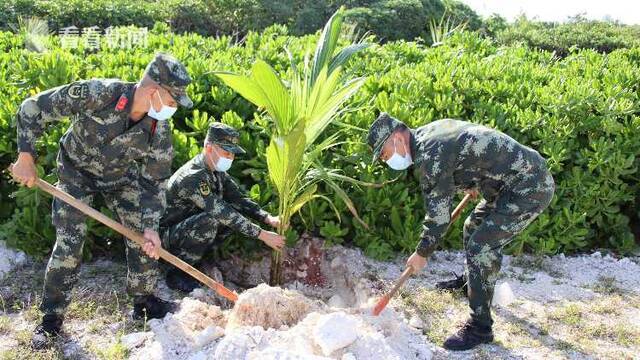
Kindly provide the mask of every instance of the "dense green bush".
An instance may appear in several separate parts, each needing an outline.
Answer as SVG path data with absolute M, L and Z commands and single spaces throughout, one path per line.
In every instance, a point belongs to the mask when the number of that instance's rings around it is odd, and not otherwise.
M 235 35 L 239 37 L 252 30 L 261 30 L 273 24 L 287 25 L 292 34 L 302 35 L 316 32 L 341 5 L 353 9 L 348 12 L 348 20 L 355 23 L 361 32 L 372 32 L 382 40 L 413 39 L 419 36 L 429 40 L 428 25 L 430 20 L 440 18 L 445 11 L 457 22 L 468 22 L 469 29 L 478 29 L 481 24 L 480 17 L 467 6 L 455 0 L 179 0 L 142 1 L 136 2 L 123 0 L 0 0 L 0 29 L 7 30 L 16 25 L 19 17 L 39 17 L 45 19 L 53 31 L 73 25 L 79 28 L 97 26 L 104 29 L 110 26 L 132 25 L 151 28 L 155 22 L 166 22 L 176 33 L 193 32 L 203 35 Z
M 80 28 L 98 26 L 104 29 L 110 25 L 117 26 L 134 24 L 141 27 L 152 27 L 155 21 L 163 19 L 167 16 L 168 1 L 157 3 L 153 1 L 146 1 L 134 2 L 123 0 L 97 0 L 91 1 L 77 0 L 0 0 L 0 28 L 9 29 L 12 25 L 16 26 L 18 17 L 37 17 L 47 20 L 51 29 L 56 30 L 73 25 Z
M 511 252 L 530 251 L 542 253 L 573 252 L 605 247 L 622 253 L 632 250 L 635 245 L 631 227 L 638 223 L 637 210 L 640 142 L 637 137 L 640 126 L 640 49 L 632 48 L 601 54 L 592 50 L 578 50 L 561 60 L 546 51 L 532 50 L 522 44 L 503 48 L 474 33 L 461 33 L 436 49 L 412 42 L 394 42 L 372 46 L 350 63 L 349 71 L 369 78 L 351 102 L 357 110 L 346 114 L 341 124 L 326 132 L 341 131 L 345 144 L 325 157 L 326 165 L 343 169 L 347 175 L 372 183 L 401 178 L 381 189 L 350 187 L 348 191 L 363 219 L 371 226 L 370 232 L 352 220 L 341 201 L 335 203 L 344 215 L 339 221 L 325 203 L 318 201 L 305 208 L 293 226 L 298 233 L 308 230 L 324 235 L 332 242 L 359 245 L 371 256 L 385 258 L 397 251 L 409 252 L 415 247 L 420 232 L 423 205 L 414 174 L 393 172 L 381 164 L 371 164 L 371 152 L 363 142 L 376 111 L 387 111 L 415 127 L 443 117 L 460 118 L 498 128 L 523 143 L 536 148 L 547 158 L 557 183 L 557 193 L 549 209 L 512 243 Z M 170 41 L 157 26 L 146 49 L 125 49 L 86 53 L 82 49 L 72 50 L 53 49 L 43 55 L 24 50 L 22 42 L 10 33 L 0 33 L 0 98 L 0 168 L 6 168 L 15 157 L 15 131 L 13 117 L 21 101 L 30 94 L 77 79 L 95 77 L 117 77 L 127 80 L 136 80 L 156 50 L 165 50 L 184 60 L 195 81 L 188 90 L 195 103 L 195 111 L 179 110 L 174 117 L 175 169 L 199 151 L 209 121 L 220 120 L 241 129 L 241 145 L 249 151 L 231 170 L 256 200 L 272 209 L 273 190 L 267 178 L 264 154 L 270 133 L 269 122 L 251 105 L 206 72 L 213 70 L 247 72 L 255 59 L 264 59 L 278 71 L 286 71 L 289 61 L 283 49 L 287 45 L 298 62 L 316 36 L 295 37 L 286 35 L 285 27 L 270 27 L 262 34 L 251 32 L 243 43 L 235 46 L 230 37 L 206 38 L 195 34 L 177 35 Z M 7 196 L 17 189 L 4 174 L 0 188 L 1 237 L 37 255 L 44 255 L 54 241 L 48 213 L 50 201 L 34 200 L 21 189 L 14 201 Z M 54 181 L 53 169 L 58 140 L 68 122 L 51 124 L 38 145 L 39 163 L 47 180 Z M 460 247 L 461 218 L 443 244 L 447 247 Z M 228 243 L 226 250 L 254 246 L 254 241 Z M 105 237 L 103 227 L 93 226 L 93 238 Z
M 413 39 L 419 36 L 426 34 L 427 24 L 427 19 L 422 1 L 418 0 L 384 0 L 367 7 L 358 7 L 351 9 L 347 12 L 347 19 L 357 24 L 359 29 L 366 31 L 370 31 L 378 36 L 381 40 L 386 41 L 404 39 Z
M 484 19 L 482 24 L 479 30 L 479 32 L 485 36 L 490 37 L 495 39 L 497 36 L 497 34 L 505 30 L 509 25 L 505 18 L 497 14 L 494 14 Z
M 468 30 L 476 30 L 481 27 L 482 22 L 477 14 L 466 5 L 457 1 L 447 0 L 379 0 L 366 3 L 348 10 L 346 16 L 363 32 L 368 31 L 376 35 L 381 41 L 404 40 L 413 40 L 419 37 L 430 42 L 429 24 L 432 20 L 438 22 L 444 16 L 450 18 L 451 22 L 455 24 L 465 23 Z
M 591 49 L 604 53 L 608 53 L 616 49 L 636 47 L 640 46 L 640 25 L 630 26 L 610 22 L 586 20 L 581 17 L 577 17 L 566 23 L 557 23 L 537 22 L 522 18 L 518 19 L 515 23 L 499 32 L 497 38 L 500 43 L 508 45 L 518 42 L 524 43 L 532 47 L 555 52 L 557 56 L 564 57 L 576 49 Z
M 450 16 L 453 22 L 458 23 L 466 23 L 469 30 L 476 30 L 482 27 L 484 22 L 476 12 L 467 5 L 461 2 L 453 0 L 443 0 L 445 11 L 445 15 Z

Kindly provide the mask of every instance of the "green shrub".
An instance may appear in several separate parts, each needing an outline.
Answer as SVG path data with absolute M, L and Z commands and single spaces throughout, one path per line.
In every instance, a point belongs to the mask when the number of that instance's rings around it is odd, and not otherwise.
M 531 47 L 554 52 L 557 56 L 565 57 L 573 51 L 579 49 L 592 49 L 606 54 L 616 49 L 638 47 L 640 43 L 640 26 L 629 26 L 608 22 L 587 20 L 576 16 L 572 21 L 560 24 L 556 23 L 535 22 L 522 17 L 511 25 L 498 32 L 497 39 L 500 43 L 508 45 L 521 42 Z
M 129 25 L 134 24 L 140 27 L 152 27 L 154 22 L 166 18 L 169 1 L 158 2 L 150 1 L 133 2 L 124 0 L 95 0 L 91 1 L 77 0 L 3 0 L 0 6 L 0 28 L 8 29 L 12 25 L 16 25 L 18 17 L 38 17 L 47 20 L 51 29 L 56 30 L 73 25 L 79 28 L 97 26 L 103 29 L 112 26 Z
M 443 0 L 444 5 L 446 14 L 449 15 L 454 23 L 466 23 L 468 29 L 472 30 L 476 30 L 480 29 L 483 25 L 483 21 L 478 14 L 467 5 L 459 1 L 451 0 Z
M 505 30 L 509 25 L 506 19 L 496 14 L 494 14 L 486 18 L 485 18 L 479 30 L 480 33 L 488 37 L 496 38 L 497 34 Z
M 363 87 L 350 102 L 356 110 L 345 115 L 343 122 L 328 129 L 328 135 L 342 128 L 344 144 L 322 158 L 327 167 L 342 169 L 346 175 L 368 182 L 381 182 L 401 178 L 379 189 L 348 186 L 348 193 L 365 222 L 371 226 L 369 232 L 352 219 L 341 201 L 333 201 L 343 215 L 339 223 L 331 208 L 316 200 L 295 217 L 293 226 L 299 234 L 306 230 L 327 236 L 331 241 L 360 246 L 371 256 L 386 258 L 398 251 L 411 252 L 418 241 L 423 213 L 423 202 L 414 173 L 395 173 L 382 164 L 371 164 L 371 152 L 363 142 L 376 110 L 387 111 L 414 127 L 445 117 L 461 118 L 500 129 L 521 142 L 535 148 L 547 159 L 558 186 L 550 208 L 511 244 L 510 250 L 542 253 L 575 252 L 606 247 L 618 252 L 630 252 L 635 245 L 632 229 L 638 222 L 637 210 L 640 142 L 637 137 L 640 126 L 640 48 L 620 49 L 605 55 L 593 50 L 576 50 L 563 59 L 523 45 L 501 46 L 472 32 L 454 35 L 446 44 L 435 49 L 413 42 L 391 42 L 370 47 L 350 63 L 348 71 L 368 77 Z M 10 33 L 0 32 L 0 90 L 0 168 L 5 169 L 16 156 L 14 115 L 20 102 L 33 93 L 80 78 L 112 77 L 136 81 L 155 51 L 169 51 L 184 60 L 195 82 L 187 88 L 195 104 L 195 111 L 180 109 L 174 117 L 174 170 L 200 150 L 207 123 L 216 119 L 240 128 L 240 143 L 249 153 L 237 161 L 231 171 L 255 199 L 274 212 L 274 191 L 267 177 L 264 153 L 269 140 L 267 129 L 269 124 L 254 107 L 207 72 L 217 70 L 247 73 L 255 59 L 263 59 L 282 73 L 290 66 L 283 47 L 288 46 L 298 63 L 317 36 L 287 36 L 284 26 L 268 27 L 262 34 L 250 32 L 241 45 L 233 45 L 229 37 L 208 38 L 195 34 L 165 36 L 160 26 L 150 33 L 148 48 L 107 50 L 93 53 L 54 47 L 44 55 L 26 51 L 22 42 Z M 39 256 L 51 248 L 53 239 L 49 215 L 50 201 L 27 202 L 26 190 L 20 190 L 14 199 L 8 196 L 17 189 L 3 173 L 0 188 L 0 238 Z M 38 145 L 38 162 L 47 178 L 52 181 L 57 141 L 68 122 L 52 123 Z M 459 247 L 463 215 L 443 243 L 443 247 Z M 229 242 L 223 251 L 248 250 L 259 245 L 257 241 Z M 91 232 L 92 242 L 108 235 L 97 224 Z
M 370 7 L 360 7 L 349 10 L 347 14 L 347 19 L 357 24 L 362 31 L 370 31 L 383 41 L 389 41 L 403 39 L 407 39 L 411 40 L 415 38 L 426 34 L 426 30 L 428 18 L 421 0 L 389 0 L 379 2 Z
M 446 10 L 457 23 L 468 22 L 469 28 L 474 30 L 480 28 L 481 20 L 469 7 L 455 0 L 391 0 L 163 0 L 157 1 L 145 0 L 137 2 L 122 0 L 1 0 L 0 5 L 0 29 L 8 30 L 17 24 L 20 17 L 39 17 L 45 19 L 53 31 L 73 25 L 79 28 L 97 26 L 104 29 L 110 26 L 132 25 L 150 28 L 157 22 L 169 24 L 173 31 L 179 33 L 189 32 L 204 35 L 233 35 L 240 38 L 249 31 L 262 30 L 274 24 L 286 25 L 294 35 L 302 35 L 316 32 L 341 5 L 352 9 L 348 14 L 350 21 L 356 23 L 362 32 L 372 32 L 385 41 L 402 39 L 411 40 L 419 36 L 429 40 L 428 24 L 431 19 L 439 19 Z

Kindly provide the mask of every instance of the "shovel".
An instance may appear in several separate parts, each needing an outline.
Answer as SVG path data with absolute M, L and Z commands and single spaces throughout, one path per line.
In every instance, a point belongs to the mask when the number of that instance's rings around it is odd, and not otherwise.
M 390 300 L 404 284 L 414 271 L 414 269 L 409 265 L 403 272 L 402 274 L 395 284 L 393 288 L 378 301 L 373 309 L 373 315 L 378 316 L 382 312 L 389 302 Z M 457 219 L 464 208 L 473 196 L 470 194 L 466 194 L 462 201 L 458 205 L 452 213 L 450 223 L 453 223 Z
M 35 185 L 42 190 L 64 201 L 78 210 L 98 221 L 142 246 L 146 241 L 142 234 L 132 230 L 106 216 L 82 202 L 67 193 L 40 179 L 37 179 Z M 238 295 L 182 260 L 168 252 L 161 247 L 159 250 L 159 256 L 166 261 L 184 271 L 200 282 L 212 289 L 218 294 L 235 303 L 238 297 Z

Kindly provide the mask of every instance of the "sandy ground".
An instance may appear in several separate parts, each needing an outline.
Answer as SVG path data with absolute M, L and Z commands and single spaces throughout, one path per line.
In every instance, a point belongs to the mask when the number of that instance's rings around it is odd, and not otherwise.
M 323 288 L 304 285 L 306 267 L 297 272 L 301 280 L 287 283 L 288 290 L 270 288 L 264 285 L 241 293 L 242 306 L 229 309 L 229 304 L 201 288 L 186 296 L 170 290 L 160 282 L 160 296 L 180 302 L 180 310 L 160 320 L 134 322 L 126 315 L 132 304 L 124 292 L 125 265 L 101 259 L 81 266 L 81 276 L 64 324 L 65 336 L 49 351 L 32 353 L 28 346 L 31 332 L 40 318 L 37 309 L 45 264 L 27 259 L 0 279 L 0 359 L 42 358 L 105 359 L 240 359 L 378 359 L 382 358 L 417 359 L 640 359 L 640 257 L 618 259 L 598 253 L 574 257 L 505 257 L 494 309 L 496 342 L 467 352 L 447 352 L 439 344 L 468 317 L 466 298 L 461 294 L 444 293 L 432 289 L 435 283 L 463 270 L 464 254 L 459 252 L 437 252 L 423 272 L 409 280 L 405 288 L 379 318 L 370 315 L 371 304 L 384 289 L 388 289 L 403 269 L 404 259 L 381 263 L 367 258 L 358 250 L 335 247 L 327 250 L 321 267 L 326 278 Z M 226 279 L 254 286 L 267 275 L 268 261 L 266 256 L 261 262 L 244 265 L 241 275 L 233 264 L 218 264 Z M 278 304 L 288 311 L 286 316 L 275 317 Z M 204 269 L 212 276 L 220 278 L 220 272 L 210 266 Z M 272 325 L 268 330 L 258 325 L 266 323 Z
M 27 259 L 26 255 L 23 252 L 8 248 L 4 242 L 5 241 L 0 241 L 0 280 L 9 272 L 14 268 L 22 265 Z

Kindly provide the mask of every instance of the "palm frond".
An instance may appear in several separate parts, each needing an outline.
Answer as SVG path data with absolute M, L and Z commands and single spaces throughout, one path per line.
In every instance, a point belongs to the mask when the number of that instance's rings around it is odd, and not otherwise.
M 213 74 L 220 78 L 224 83 L 252 103 L 259 107 L 265 107 L 268 101 L 266 95 L 262 89 L 256 84 L 254 80 L 248 77 L 227 72 L 213 72 Z
M 255 84 L 263 90 L 266 102 L 265 107 L 278 126 L 278 135 L 282 135 L 291 131 L 296 124 L 292 109 L 290 95 L 282 82 L 272 67 L 262 60 L 258 60 L 252 67 L 252 76 Z
M 343 21 L 344 7 L 342 7 L 329 19 L 322 32 L 316 48 L 310 82 L 311 84 L 315 84 L 315 82 L 322 69 L 326 67 L 330 62 L 337 46 Z
M 331 61 L 329 65 L 329 73 L 332 73 L 336 68 L 344 66 L 352 56 L 356 53 L 365 49 L 371 45 L 367 43 L 357 43 L 359 44 L 354 44 L 346 47 L 339 52 Z
M 359 78 L 350 81 L 333 95 L 332 97 L 322 104 L 308 121 L 308 125 L 305 131 L 307 138 L 307 143 L 313 143 L 321 133 L 335 117 L 337 110 L 364 84 L 365 78 Z
M 318 137 L 328 125 L 345 111 L 347 101 L 364 83 L 364 78 L 347 80 L 342 68 L 354 54 L 369 46 L 363 43 L 352 44 L 339 51 L 334 58 L 340 37 L 344 8 L 340 8 L 331 18 L 324 28 L 318 41 L 313 59 L 306 53 L 300 69 L 289 50 L 285 49 L 289 58 L 292 77 L 287 81 L 282 80 L 273 68 L 262 60 L 255 61 L 250 77 L 221 72 L 215 73 L 222 81 L 258 107 L 264 108 L 276 127 L 266 152 L 266 158 L 269 177 L 278 195 L 280 216 L 283 226 L 278 230 L 281 234 L 289 225 L 291 217 L 310 201 L 317 199 L 327 201 L 340 219 L 339 211 L 330 199 L 318 193 L 319 183 L 323 183 L 341 199 L 357 220 L 367 229 L 367 224 L 359 217 L 354 205 L 338 182 L 346 181 L 347 177 L 322 166 L 319 159 L 322 152 L 339 145 L 338 133 L 328 137 L 317 145 L 313 146 Z M 278 269 L 272 268 L 272 283 L 280 283 L 276 278 L 282 273 Z M 281 261 L 281 256 L 276 251 L 272 258 L 277 267 Z
M 31 17 L 27 18 L 19 17 L 17 26 L 12 26 L 13 30 L 17 32 L 23 39 L 25 47 L 29 50 L 34 52 L 43 53 L 47 51 L 48 36 L 52 34 L 49 29 L 47 21 L 36 17 Z
M 435 47 L 442 45 L 446 39 L 456 32 L 462 30 L 467 26 L 467 22 L 461 22 L 455 25 L 454 24 L 451 17 L 447 15 L 445 11 L 440 20 L 437 24 L 434 19 L 430 19 L 429 28 L 432 41 L 432 46 Z

